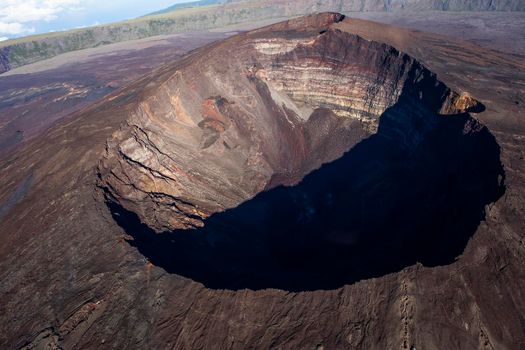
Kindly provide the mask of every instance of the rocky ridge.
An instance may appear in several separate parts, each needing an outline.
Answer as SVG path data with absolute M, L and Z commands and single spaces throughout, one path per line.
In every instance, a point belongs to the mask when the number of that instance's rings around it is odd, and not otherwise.
M 474 1 L 469 0 L 443 1 L 419 0 L 415 1 L 397 0 L 368 1 L 340 0 L 321 1 L 311 0 L 243 0 L 241 1 L 228 1 L 223 4 L 216 4 L 209 6 L 198 6 L 122 22 L 88 28 L 28 37 L 0 43 L 0 63 L 0 74 L 10 69 L 46 59 L 67 52 L 100 46 L 123 41 L 139 39 L 153 36 L 192 31 L 210 30 L 244 23 L 245 24 L 263 20 L 276 22 L 282 19 L 329 11 L 344 13 L 379 11 L 384 12 L 412 12 L 416 14 L 420 11 L 525 11 L 525 4 L 521 1 L 494 0 Z

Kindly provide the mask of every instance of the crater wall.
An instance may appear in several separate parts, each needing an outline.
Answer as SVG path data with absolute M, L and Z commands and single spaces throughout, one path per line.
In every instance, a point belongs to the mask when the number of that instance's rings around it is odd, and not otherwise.
M 107 153 L 100 167 L 100 181 L 109 198 L 138 215 L 140 220 L 159 232 L 169 230 L 203 226 L 203 220 L 212 214 L 234 207 L 265 190 L 282 184 L 289 185 L 295 184 L 311 171 L 341 156 L 358 142 L 377 131 L 380 116 L 390 107 L 397 103 L 403 90 L 408 100 L 434 113 L 451 114 L 465 108 L 464 103 L 429 71 L 412 58 L 390 47 L 330 28 L 331 24 L 342 20 L 342 15 L 327 14 L 286 22 L 285 28 L 269 31 L 263 29 L 225 41 L 167 74 L 159 73 L 158 79 L 150 84 L 135 112 L 108 143 Z M 400 114 L 396 121 L 396 132 L 405 134 L 402 140 L 408 148 L 417 145 L 436 124 L 434 115 L 407 116 Z M 319 21 L 324 22 L 325 29 L 319 30 Z M 309 18 L 317 22 L 305 26 Z M 417 131 L 412 125 L 419 124 Z

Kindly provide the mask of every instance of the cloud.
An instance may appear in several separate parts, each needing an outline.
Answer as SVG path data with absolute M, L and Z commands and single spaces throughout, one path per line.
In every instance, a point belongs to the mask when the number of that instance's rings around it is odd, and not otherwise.
M 15 22 L 8 23 L 0 21 L 0 33 L 10 35 L 15 35 L 25 33 L 29 33 L 34 32 L 34 28 L 26 27 L 22 24 L 21 23 Z
M 60 13 L 70 9 L 78 8 L 80 0 L 2 0 L 2 8 L 0 11 L 0 34 L 9 34 L 14 35 L 34 32 L 34 29 L 27 25 L 28 23 L 45 21 L 46 22 L 54 21 Z
M 7 2 L 7 4 L 2 10 L 0 14 L 0 19 L 7 22 L 11 21 L 24 23 L 34 21 L 50 21 L 56 19 L 58 14 L 72 7 L 76 7 L 80 1 L 78 0 L 3 0 Z
M 127 0 L 0 0 L 0 37 L 7 37 L 11 38 L 36 33 L 48 32 L 52 29 L 62 28 L 69 29 L 81 26 L 87 26 L 94 22 L 108 23 L 120 20 L 137 17 L 160 9 L 179 2 L 184 2 L 189 0 L 137 0 L 133 1 Z
M 0 37 L 0 42 L 3 41 L 5 41 L 9 39 L 8 37 Z

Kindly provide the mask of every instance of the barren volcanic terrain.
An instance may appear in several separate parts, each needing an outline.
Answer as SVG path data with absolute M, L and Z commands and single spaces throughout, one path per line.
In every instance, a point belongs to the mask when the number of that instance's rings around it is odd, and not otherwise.
M 283 22 L 203 46 L 151 72 L 99 100 L 73 112 L 4 156 L 0 170 L 0 279 L 0 331 L 0 348 L 112 348 L 235 349 L 258 348 L 307 349 L 522 349 L 525 345 L 525 242 L 524 171 L 525 127 L 522 120 L 525 66 L 514 57 L 455 39 L 324 13 Z
M 0 76 L 0 156 L 19 144 L 40 134 L 56 121 L 88 105 L 167 62 L 176 60 L 189 51 L 212 41 L 226 38 L 229 33 L 214 33 L 194 32 L 190 34 L 184 34 L 106 46 L 102 48 L 71 53 L 49 60 L 18 68 Z

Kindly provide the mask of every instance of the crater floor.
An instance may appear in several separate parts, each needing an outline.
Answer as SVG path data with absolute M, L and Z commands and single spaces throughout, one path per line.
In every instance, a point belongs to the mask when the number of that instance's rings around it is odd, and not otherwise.
M 341 158 L 323 166 L 305 177 L 298 185 L 277 187 L 262 193 L 236 207 L 213 215 L 204 221 L 201 228 L 171 231 L 158 234 L 140 221 L 136 214 L 110 202 L 109 206 L 117 223 L 134 238 L 129 242 L 154 264 L 171 273 L 184 276 L 215 289 L 259 289 L 274 288 L 293 291 L 336 289 L 363 279 L 383 276 L 418 263 L 431 267 L 450 264 L 464 251 L 467 243 L 485 216 L 485 206 L 497 200 L 504 192 L 504 173 L 499 157 L 499 148 L 489 131 L 465 113 L 445 118 L 414 151 L 400 148 L 401 140 L 391 139 L 379 133 L 360 142 Z M 398 107 L 392 107 L 383 117 L 385 121 Z M 410 113 L 410 109 L 403 109 L 400 113 Z

